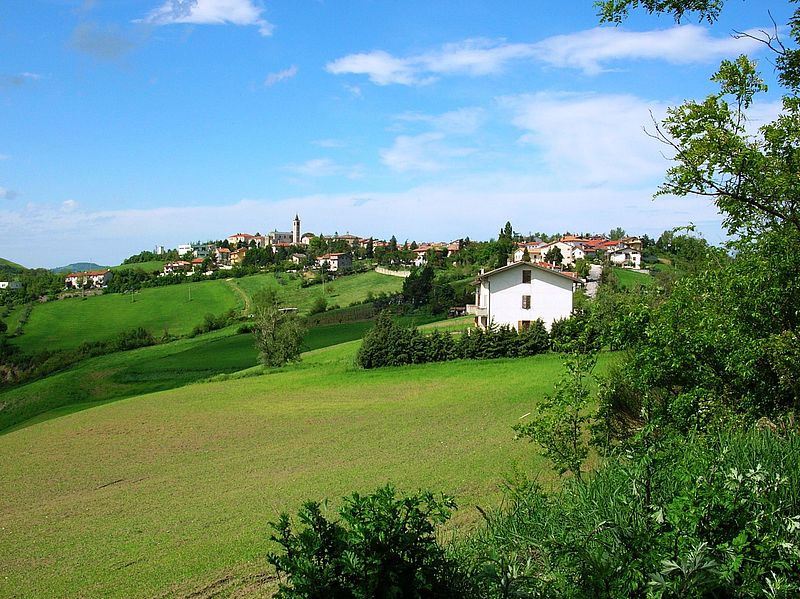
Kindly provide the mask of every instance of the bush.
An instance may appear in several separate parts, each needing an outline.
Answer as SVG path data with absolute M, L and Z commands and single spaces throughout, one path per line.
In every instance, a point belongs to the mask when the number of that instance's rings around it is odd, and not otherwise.
M 361 496 L 356 493 L 344 499 L 337 522 L 326 519 L 319 502 L 306 502 L 297 514 L 303 528 L 295 532 L 288 514 L 282 514 L 278 522 L 271 524 L 276 533 L 270 538 L 282 547 L 283 554 L 269 554 L 268 559 L 282 578 L 277 597 L 282 599 L 297 598 L 423 598 L 468 596 L 464 576 L 460 576 L 455 562 L 449 559 L 436 540 L 436 528 L 447 521 L 455 504 L 452 498 L 443 495 L 438 498 L 427 492 L 404 497 L 398 496 L 394 488 L 387 485 L 371 495 Z
M 714 436 L 646 433 L 623 454 L 615 457 L 582 482 L 569 480 L 560 491 L 547 495 L 537 485 L 525 482 L 512 485 L 505 507 L 486 515 L 487 525 L 469 541 L 466 553 L 471 557 L 482 596 L 499 597 L 791 597 L 800 594 L 800 495 L 797 484 L 800 473 L 800 436 L 796 430 L 751 430 Z
M 528 330 L 521 333 L 507 326 L 492 328 L 488 330 L 474 329 L 458 337 L 435 330 L 428 334 L 422 334 L 417 329 L 403 327 L 396 323 L 388 312 L 382 312 L 376 320 L 375 325 L 365 336 L 356 358 L 357 364 L 363 368 L 371 368 L 443 361 L 457 359 L 484 359 L 506 357 L 517 357 L 535 355 L 547 351 L 549 339 L 542 320 L 535 321 Z

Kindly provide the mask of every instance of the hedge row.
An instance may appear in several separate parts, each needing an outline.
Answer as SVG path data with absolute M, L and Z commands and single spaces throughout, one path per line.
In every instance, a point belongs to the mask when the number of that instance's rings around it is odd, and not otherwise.
M 518 357 L 534 355 L 548 351 L 550 344 L 549 337 L 542 320 L 535 321 L 528 330 L 520 333 L 509 327 L 498 327 L 485 330 L 475 329 L 466 334 L 456 336 L 434 330 L 431 334 L 424 334 L 415 328 L 406 328 L 396 323 L 387 312 L 379 314 L 374 327 L 366 335 L 357 356 L 357 364 L 365 369 L 461 359 L 485 359 L 505 357 Z

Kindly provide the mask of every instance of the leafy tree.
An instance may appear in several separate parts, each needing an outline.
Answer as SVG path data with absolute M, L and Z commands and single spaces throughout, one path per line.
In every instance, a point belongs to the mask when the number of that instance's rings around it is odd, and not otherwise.
M 563 260 L 563 255 L 561 249 L 557 246 L 554 245 L 546 252 L 545 257 L 545 261 L 552 264 L 562 264 Z
M 620 227 L 617 227 L 610 230 L 609 239 L 614 240 L 618 240 L 626 237 L 626 233 L 624 229 Z
M 519 424 L 514 427 L 518 438 L 527 438 L 541 446 L 543 455 L 551 461 L 554 469 L 561 475 L 568 472 L 581 481 L 581 467 L 588 455 L 588 441 L 586 440 L 584 428 L 589 419 L 586 410 L 590 394 L 588 380 L 596 363 L 596 354 L 584 354 L 574 353 L 567 355 L 564 364 L 566 371 L 561 380 L 555 385 L 553 393 L 545 397 L 536 407 L 531 422 L 524 424 Z
M 522 260 L 523 262 L 527 262 L 530 263 L 531 261 L 530 253 L 529 252 L 527 246 L 523 249 Z
M 263 365 L 270 367 L 281 366 L 290 361 L 296 361 L 300 359 L 301 347 L 305 329 L 295 311 L 280 310 L 275 293 L 261 292 L 254 299 L 253 331 L 256 347 L 259 352 L 259 358 Z
M 429 264 L 424 267 L 412 270 L 411 274 L 404 279 L 402 293 L 405 302 L 414 307 L 421 307 L 429 302 L 431 292 L 433 288 L 434 271 Z

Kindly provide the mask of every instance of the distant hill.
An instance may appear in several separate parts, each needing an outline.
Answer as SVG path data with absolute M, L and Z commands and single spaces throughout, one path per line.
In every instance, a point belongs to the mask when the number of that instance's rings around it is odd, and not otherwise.
M 80 272 L 87 271 L 104 269 L 106 267 L 90 262 L 81 262 L 50 269 L 51 272 L 58 273 Z
M 2 258 L 0 258 L 0 275 L 9 275 L 18 274 L 27 269 L 23 266 L 18 264 Z

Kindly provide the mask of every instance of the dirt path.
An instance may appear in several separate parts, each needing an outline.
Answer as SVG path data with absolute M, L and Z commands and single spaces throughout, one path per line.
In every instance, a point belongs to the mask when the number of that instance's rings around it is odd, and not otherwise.
M 242 312 L 244 316 L 250 314 L 252 307 L 252 303 L 250 297 L 240 288 L 235 280 L 231 279 L 226 279 L 225 282 L 242 300 L 244 305 Z

